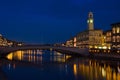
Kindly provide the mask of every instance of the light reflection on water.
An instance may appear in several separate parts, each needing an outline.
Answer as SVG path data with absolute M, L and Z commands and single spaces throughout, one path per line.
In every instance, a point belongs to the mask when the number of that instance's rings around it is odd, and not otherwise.
M 12 60 L 28 61 L 31 62 L 42 62 L 42 59 L 43 61 L 44 59 L 43 63 L 45 61 L 49 61 L 47 62 L 51 61 L 64 62 L 66 62 L 64 61 L 71 57 L 72 56 L 62 54 L 58 52 L 54 51 L 50 51 L 50 53 L 46 55 L 47 54 L 45 53 L 49 51 L 44 52 L 46 51 L 38 50 L 26 50 L 22 51 L 24 50 L 18 50 L 20 51 L 11 52 L 8 56 L 7 54 L 7 59 Z
M 13 52 L 8 55 L 7 58 L 13 63 L 9 62 L 7 63 L 7 67 L 5 69 L 7 68 L 9 70 L 14 69 L 18 74 L 19 72 L 15 70 L 19 69 L 16 67 L 20 67 L 22 65 L 17 65 L 22 63 L 23 67 L 22 68 L 26 66 L 25 64 L 30 64 L 29 65 L 29 66 L 27 65 L 27 69 L 28 68 L 31 66 L 36 66 L 35 64 L 44 64 L 43 66 L 39 65 L 41 66 L 36 65 L 38 66 L 37 68 L 39 68 L 41 69 L 36 71 L 34 70 L 36 69 L 36 67 L 29 70 L 27 74 L 29 74 L 31 70 L 33 75 L 34 74 L 41 74 L 37 76 L 35 75 L 35 77 L 39 78 L 35 80 L 39 80 L 40 79 L 45 80 L 49 80 L 49 78 L 54 79 L 63 80 L 120 80 L 120 68 L 119 61 L 115 61 L 101 60 L 88 59 L 79 57 L 73 57 L 59 53 L 60 52 L 51 51 L 33 50 L 29 50 L 21 51 L 22 50 L 14 52 Z M 17 61 L 15 60 L 22 61 L 26 61 L 31 63 L 24 63 L 24 65 L 23 66 L 23 62 L 18 62 L 20 63 L 13 62 L 14 60 Z M 15 74 L 11 72 L 10 72 L 5 70 L 7 74 Z M 28 76 L 23 73 L 25 76 L 22 77 L 31 77 L 29 76 Z M 12 78 L 12 80 L 16 80 L 16 78 Z M 2 66 L 2 61 L 1 64 L 0 62 L 1 66 Z M 33 70 L 36 72 L 33 73 Z M 47 74 L 47 77 L 42 77 L 45 76 L 46 76 Z M 47 61 L 47 65 L 46 63 Z M 34 64 L 32 64 L 33 62 Z M 59 76 L 59 79 L 58 78 Z
M 85 77 L 86 80 L 120 80 L 120 68 L 119 64 L 118 66 L 113 64 L 113 65 L 108 64 L 104 63 L 100 63 L 102 62 L 98 63 L 98 62 L 93 60 L 94 61 L 89 60 L 88 63 L 86 61 L 83 63 L 74 64 L 73 71 L 74 69 L 74 74 L 76 77 L 77 79 L 78 75 L 83 75 L 81 76 Z

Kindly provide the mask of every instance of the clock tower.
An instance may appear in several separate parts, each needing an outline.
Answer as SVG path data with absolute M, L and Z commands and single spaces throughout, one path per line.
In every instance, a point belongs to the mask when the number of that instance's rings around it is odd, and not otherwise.
M 94 30 L 94 24 L 93 13 L 91 12 L 89 12 L 88 17 L 87 23 L 88 25 L 88 30 Z

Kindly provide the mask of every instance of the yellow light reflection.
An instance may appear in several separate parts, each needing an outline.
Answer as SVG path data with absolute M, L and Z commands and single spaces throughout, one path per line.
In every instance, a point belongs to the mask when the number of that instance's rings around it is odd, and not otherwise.
M 29 53 L 28 59 L 29 63 L 31 61 L 31 57 Z
M 97 80 L 101 79 L 102 80 L 102 79 L 111 80 L 120 80 L 120 78 L 119 67 L 113 68 L 109 65 L 104 64 L 104 66 L 102 63 L 102 65 L 99 63 L 95 61 L 91 61 L 91 59 L 88 63 L 86 62 L 80 63 L 82 62 L 78 63 L 78 67 L 76 66 L 77 64 L 73 64 L 73 72 L 75 76 L 78 75 L 76 76 L 81 75 L 87 80 Z M 118 69 L 118 71 L 115 70 Z
M 73 66 L 74 75 L 77 75 L 77 65 L 75 63 Z
M 106 77 L 106 70 L 105 72 L 104 68 L 102 68 L 102 76 L 105 77 Z
M 15 56 L 16 56 L 18 60 L 22 60 L 23 55 L 23 51 L 16 51 Z
M 13 53 L 11 53 L 7 55 L 7 59 L 12 60 L 13 58 Z
M 113 75 L 113 80 L 117 80 L 116 72 L 114 70 Z
M 66 55 L 66 56 L 66 60 L 70 58 L 72 57 L 68 55 Z

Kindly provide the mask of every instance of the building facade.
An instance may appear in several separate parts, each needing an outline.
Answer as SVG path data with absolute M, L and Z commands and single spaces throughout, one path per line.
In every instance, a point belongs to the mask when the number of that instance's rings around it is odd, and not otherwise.
M 73 39 L 69 39 L 71 40 L 67 40 L 65 44 L 67 48 L 68 47 L 73 47 L 74 43 L 73 45 Z
M 18 42 L 10 40 L 9 40 L 5 38 L 0 34 L 0 46 L 10 46 L 8 47 L 13 46 L 22 46 L 24 44 L 22 42 Z
M 66 47 L 76 47 L 77 46 L 76 43 L 77 45 L 76 41 L 77 41 L 76 37 L 75 37 L 71 38 L 71 39 L 66 41 L 66 44 L 65 42 Z
M 104 32 L 104 45 L 109 49 L 111 49 L 112 42 L 111 44 L 112 40 L 111 38 L 112 34 L 112 31 L 110 30 L 108 30 Z
M 89 30 L 89 43 L 88 41 L 89 45 L 89 48 L 97 48 L 101 46 L 102 46 L 103 42 L 104 43 L 102 39 L 103 39 L 103 31 L 101 30 Z
M 3 37 L 0 33 L 0 46 L 7 46 L 7 40 L 4 38 Z
M 88 47 L 89 37 L 89 31 L 82 31 L 84 32 L 79 32 L 81 33 L 77 34 L 76 39 L 77 43 L 76 41 L 76 46 L 80 48 L 83 48 Z
M 82 48 L 97 48 L 99 45 L 100 47 L 103 42 L 102 41 L 102 37 L 103 31 L 101 30 L 88 30 L 83 32 L 82 32 L 78 34 L 76 40 L 77 38 L 77 47 Z
M 112 46 L 111 44 L 112 49 L 120 49 L 120 23 L 116 23 L 111 25 L 112 27 L 112 37 L 111 35 L 112 42 Z

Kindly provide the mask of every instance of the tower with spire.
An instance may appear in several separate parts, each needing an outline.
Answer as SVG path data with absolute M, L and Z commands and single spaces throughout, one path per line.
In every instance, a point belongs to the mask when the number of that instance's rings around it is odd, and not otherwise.
M 93 13 L 91 12 L 89 12 L 87 22 L 88 26 L 88 30 L 94 30 L 94 24 Z
M 103 43 L 104 45 L 103 38 L 103 31 L 99 29 L 94 29 L 94 22 L 93 13 L 91 12 L 89 12 L 87 20 L 88 29 L 79 33 L 75 36 L 76 40 L 74 42 L 74 39 L 69 40 L 65 43 L 69 42 L 68 44 L 71 46 L 71 44 L 74 44 L 72 45 L 73 47 L 86 48 L 90 48 L 88 49 L 95 48 L 99 48 L 97 47 L 102 46 Z M 71 41 L 73 42 L 71 43 L 70 41 Z M 75 42 L 75 46 L 74 45 Z

